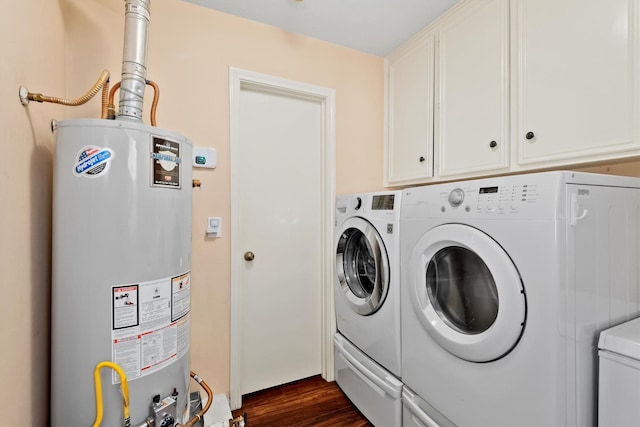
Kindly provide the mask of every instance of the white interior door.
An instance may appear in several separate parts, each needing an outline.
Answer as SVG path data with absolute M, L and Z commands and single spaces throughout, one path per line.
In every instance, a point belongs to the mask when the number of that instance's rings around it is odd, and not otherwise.
M 232 371 L 232 394 L 242 395 L 324 372 L 323 365 L 323 337 L 326 303 L 323 299 L 326 279 L 332 276 L 326 273 L 325 248 L 330 246 L 331 214 L 327 215 L 327 201 L 334 198 L 326 192 L 326 111 L 325 100 L 297 91 L 252 83 L 240 85 L 232 118 L 234 130 L 232 141 L 232 216 L 234 235 L 232 239 L 232 364 L 238 364 Z

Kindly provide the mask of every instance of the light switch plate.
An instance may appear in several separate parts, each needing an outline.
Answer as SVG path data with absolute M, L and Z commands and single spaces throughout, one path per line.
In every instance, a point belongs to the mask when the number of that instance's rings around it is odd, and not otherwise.
M 221 237 L 221 218 L 219 217 L 209 217 L 207 223 L 207 233 L 208 237 Z

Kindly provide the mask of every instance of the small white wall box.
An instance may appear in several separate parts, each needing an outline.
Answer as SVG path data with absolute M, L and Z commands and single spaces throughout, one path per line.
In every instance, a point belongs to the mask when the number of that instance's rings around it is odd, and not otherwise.
M 215 168 L 217 165 L 217 153 L 215 149 L 210 147 L 194 147 L 193 152 L 193 167 L 206 168 Z
M 221 218 L 219 217 L 209 217 L 208 220 L 207 229 L 207 233 L 208 237 L 221 237 Z

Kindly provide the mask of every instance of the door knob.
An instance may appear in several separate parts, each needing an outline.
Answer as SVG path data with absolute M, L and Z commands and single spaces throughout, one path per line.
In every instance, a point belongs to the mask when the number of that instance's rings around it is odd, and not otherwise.
M 244 253 L 244 258 L 246 261 L 250 261 L 254 260 L 255 256 L 254 252 L 248 251 Z

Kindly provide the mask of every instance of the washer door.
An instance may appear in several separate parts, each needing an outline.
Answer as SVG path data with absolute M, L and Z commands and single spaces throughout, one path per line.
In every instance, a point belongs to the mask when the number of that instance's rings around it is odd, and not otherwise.
M 354 217 L 345 221 L 338 236 L 336 255 L 337 284 L 352 310 L 361 315 L 369 315 L 374 313 L 382 306 L 388 292 L 389 280 L 389 271 L 388 256 L 383 242 L 377 230 L 368 222 L 362 218 Z
M 413 251 L 411 261 L 413 279 L 410 285 L 413 307 L 424 328 L 438 344 L 457 357 L 474 362 L 488 362 L 504 356 L 515 346 L 523 331 L 526 315 L 526 299 L 521 279 L 517 269 L 508 255 L 491 237 L 475 228 L 459 224 L 446 224 L 428 231 L 418 242 Z

